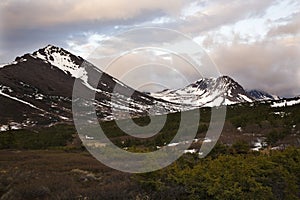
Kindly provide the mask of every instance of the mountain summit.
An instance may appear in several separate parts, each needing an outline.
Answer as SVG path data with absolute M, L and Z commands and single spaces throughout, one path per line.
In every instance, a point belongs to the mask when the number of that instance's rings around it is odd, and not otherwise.
M 40 49 L 32 54 L 30 55 L 34 57 L 34 58 L 38 58 L 50 64 L 59 68 L 63 71 L 70 74 L 73 77 L 78 78 L 82 75 L 80 72 L 80 67 L 84 60 L 83 58 L 74 55 L 67 51 L 62 48 L 51 45 L 49 45 L 44 48 Z
M 244 88 L 231 78 L 227 76 L 223 76 L 216 78 L 204 78 L 197 81 L 189 85 L 184 88 L 176 90 L 165 90 L 161 92 L 155 93 L 150 94 L 157 98 L 161 98 L 167 101 L 178 103 L 182 103 L 200 107 L 206 106 L 207 107 L 236 104 L 237 103 L 249 102 L 253 102 L 255 100 L 243 89 Z
M 260 90 L 251 90 L 247 92 L 248 94 L 254 98 L 254 99 L 258 101 L 263 100 L 279 100 L 280 98 L 278 96 L 274 95 L 272 95 L 264 91 Z

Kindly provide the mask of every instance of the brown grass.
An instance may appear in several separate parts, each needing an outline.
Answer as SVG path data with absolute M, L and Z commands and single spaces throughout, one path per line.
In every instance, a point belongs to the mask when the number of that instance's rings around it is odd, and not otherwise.
M 2 150 L 0 153 L 0 199 L 49 199 L 135 199 L 139 196 L 138 187 L 129 174 L 123 173 L 109 168 L 103 165 L 86 152 L 65 152 L 61 150 L 15 151 Z

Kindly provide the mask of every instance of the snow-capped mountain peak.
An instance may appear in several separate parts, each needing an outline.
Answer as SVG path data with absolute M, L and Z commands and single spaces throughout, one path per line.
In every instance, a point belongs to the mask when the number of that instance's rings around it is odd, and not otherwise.
M 223 105 L 229 105 L 244 102 L 252 102 L 253 98 L 246 93 L 242 86 L 241 86 L 231 78 L 227 76 L 223 76 L 216 78 L 203 78 L 191 84 L 184 88 L 176 90 L 165 90 L 161 92 L 155 93 L 150 94 L 156 98 L 160 98 L 171 102 L 185 104 L 202 107 L 203 106 L 207 106 L 209 107 Z
M 191 87 L 195 87 L 203 89 L 206 89 L 212 87 L 211 89 L 217 89 L 221 90 L 226 89 L 226 90 L 231 89 L 236 89 L 242 86 L 240 86 L 240 85 L 231 78 L 228 76 L 221 76 L 217 78 L 205 78 L 201 79 L 190 85 Z
M 254 98 L 254 99 L 258 101 L 267 100 L 279 100 L 280 98 L 278 96 L 274 95 L 272 95 L 264 91 L 260 90 L 259 90 L 255 89 L 257 90 L 252 90 L 248 91 L 248 94 Z
M 34 52 L 30 55 L 35 58 L 43 60 L 45 62 L 57 67 L 66 73 L 71 75 L 73 77 L 77 78 L 82 77 L 83 73 L 82 69 L 80 69 L 80 65 L 82 64 L 84 60 L 80 57 L 74 55 L 62 48 L 51 45 L 46 46 L 46 47 Z

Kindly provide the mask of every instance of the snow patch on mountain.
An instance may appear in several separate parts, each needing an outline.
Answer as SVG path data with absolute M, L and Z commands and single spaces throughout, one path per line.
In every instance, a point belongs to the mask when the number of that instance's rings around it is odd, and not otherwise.
M 14 61 L 10 63 L 2 64 L 0 64 L 0 68 L 3 68 L 10 65 L 14 65 L 20 62 L 28 61 L 26 59 L 22 59 L 19 61 Z
M 279 102 L 273 102 L 271 105 L 271 107 L 275 108 L 280 107 L 284 107 L 291 106 L 295 105 L 300 104 L 300 99 L 289 99 L 291 100 L 286 99 L 284 100 L 283 100 Z
M 8 65 L 9 64 L 0 64 L 0 68 L 2 68 Z
M 0 85 L 0 95 L 4 96 L 11 99 L 19 102 L 29 106 L 35 109 L 37 109 L 43 111 L 43 110 L 37 107 L 32 104 L 25 101 L 12 96 L 4 92 L 5 90 L 9 90 L 7 91 L 11 92 L 13 91 L 9 88 L 5 86 Z

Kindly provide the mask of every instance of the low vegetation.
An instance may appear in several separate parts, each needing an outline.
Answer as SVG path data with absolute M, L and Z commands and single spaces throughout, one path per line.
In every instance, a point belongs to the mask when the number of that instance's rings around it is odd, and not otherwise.
M 158 171 L 137 176 L 137 180 L 142 184 L 143 189 L 147 191 L 147 195 L 154 199 L 300 199 L 300 149 L 289 148 L 282 152 L 278 151 L 272 151 L 269 155 L 249 153 L 245 154 L 235 153 L 214 152 L 215 156 L 209 156 L 204 159 L 199 159 L 193 155 L 183 157 L 172 165 L 163 170 Z M 228 152 L 231 150 L 227 149 Z
M 66 146 L 70 142 L 72 141 L 76 134 L 76 132 L 73 126 L 65 125 L 57 125 L 52 127 L 44 128 L 38 128 L 33 130 L 28 129 L 18 130 L 13 130 L 0 133 L 0 149 L 45 149 L 49 148 Z
M 75 129 L 72 125 L 56 125 L 51 127 L 20 130 L 12 130 L 0 133 L 0 199 L 125 199 L 248 199 L 300 199 L 300 106 L 296 106 L 284 108 L 272 108 L 268 105 L 261 104 L 228 106 L 226 122 L 219 142 L 206 158 L 201 159 L 195 154 L 186 154 L 167 168 L 154 172 L 136 175 L 119 172 L 104 166 L 90 155 L 81 144 Z M 153 137 L 141 140 L 128 135 L 119 129 L 114 121 L 101 123 L 103 130 L 112 141 L 122 148 L 126 147 L 131 151 L 151 151 L 171 141 L 179 126 L 180 120 L 180 113 L 168 115 L 167 122 L 159 134 Z M 210 117 L 210 108 L 203 108 L 197 134 L 197 138 L 204 138 L 209 125 Z M 251 150 L 253 143 L 257 138 L 263 139 L 266 144 L 259 152 Z M 135 118 L 135 122 L 141 125 L 149 124 L 149 118 Z M 279 150 L 272 150 L 272 147 L 284 146 Z M 193 144 L 191 148 L 198 148 L 197 144 Z
M 218 145 L 212 154 L 204 159 L 199 159 L 196 155 L 187 154 L 167 168 L 154 172 L 134 175 L 120 172 L 104 166 L 85 151 L 69 152 L 61 150 L 28 150 L 24 151 L 0 150 L 0 156 L 1 167 L 0 172 L 0 199 L 28 200 L 37 199 L 294 199 L 300 199 L 300 149 L 290 147 L 283 151 L 270 151 L 269 154 L 244 152 L 224 146 Z

